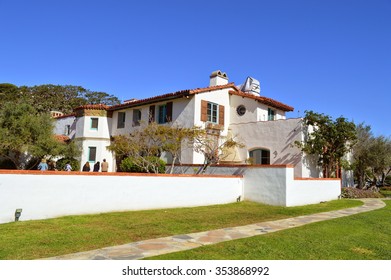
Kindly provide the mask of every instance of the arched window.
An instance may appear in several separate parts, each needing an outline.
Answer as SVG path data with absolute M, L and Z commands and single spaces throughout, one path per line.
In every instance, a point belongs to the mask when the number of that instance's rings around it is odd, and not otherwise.
M 264 149 L 255 149 L 250 151 L 249 152 L 249 157 L 254 160 L 253 161 L 254 164 L 270 164 L 270 150 Z

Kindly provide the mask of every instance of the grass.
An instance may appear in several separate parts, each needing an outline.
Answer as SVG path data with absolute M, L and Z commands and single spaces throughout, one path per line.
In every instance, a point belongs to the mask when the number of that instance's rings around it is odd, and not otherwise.
M 279 260 L 391 260 L 391 200 L 386 201 L 387 206 L 381 209 L 337 219 L 311 224 L 261 236 L 259 236 L 202 247 L 187 251 L 158 256 L 150 259 L 162 259 L 166 260 L 175 259 L 187 260 L 212 259 L 243 259 L 250 260 L 254 259 Z
M 380 190 L 380 192 L 383 196 L 387 197 L 391 197 L 391 190 Z
M 36 259 L 95 249 L 159 237 L 174 235 L 247 224 L 339 209 L 361 205 L 361 201 L 347 200 L 337 200 L 329 202 L 312 205 L 296 207 L 278 207 L 249 202 L 244 202 L 203 207 L 124 212 L 108 213 L 96 215 L 70 216 L 60 218 L 34 221 L 22 221 L 0 225 L 0 259 Z

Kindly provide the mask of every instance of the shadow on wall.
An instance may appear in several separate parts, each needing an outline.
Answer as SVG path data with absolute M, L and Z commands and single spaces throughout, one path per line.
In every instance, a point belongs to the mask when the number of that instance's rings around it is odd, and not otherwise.
M 300 136 L 302 132 L 302 129 L 301 122 L 298 122 L 296 127 L 288 133 L 284 148 L 281 150 L 280 154 L 285 154 L 281 157 L 277 157 L 277 155 L 275 155 L 275 159 L 273 159 L 273 164 L 291 164 L 295 166 L 301 162 L 301 151 L 295 146 L 294 142 L 302 138 L 298 136 Z M 290 153 L 287 151 L 291 150 L 291 152 Z
M 304 164 L 310 171 L 310 176 L 313 178 L 317 178 L 322 177 L 321 174 L 321 169 L 318 164 L 318 157 L 314 155 L 305 155 L 303 160 Z

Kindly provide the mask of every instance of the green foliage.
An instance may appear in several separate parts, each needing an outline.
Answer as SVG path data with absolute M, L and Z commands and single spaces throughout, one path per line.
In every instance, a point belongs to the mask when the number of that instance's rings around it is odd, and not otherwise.
M 165 173 L 166 166 L 166 162 L 158 157 L 150 156 L 149 157 L 145 157 L 145 161 L 150 163 L 149 165 L 137 163 L 140 159 L 138 158 L 128 157 L 123 160 L 122 161 L 120 165 L 121 171 L 125 172 L 142 173 Z M 157 170 L 157 172 L 154 171 Z
M 25 86 L 18 87 L 11 84 L 0 84 L 0 106 L 7 102 L 27 103 L 33 106 L 38 112 L 47 113 L 51 111 L 60 111 L 66 114 L 73 112 L 73 109 L 79 106 L 87 104 L 98 104 L 115 105 L 120 103 L 120 100 L 116 97 L 103 92 L 97 92 L 88 90 L 80 86 L 64 85 L 56 85 L 48 84 L 29 87 Z
M 72 169 L 72 171 L 80 171 L 80 165 L 79 161 L 73 158 L 62 158 L 58 160 L 57 159 L 56 165 L 56 169 L 62 171 L 66 170 L 65 169 L 66 164 L 68 163 L 71 165 Z
M 41 158 L 48 155 L 59 155 L 63 148 L 63 144 L 57 141 L 53 136 L 53 121 L 48 114 L 39 114 L 35 108 L 29 104 L 25 103 L 13 103 L 7 102 L 0 109 L 0 155 L 13 162 L 17 169 L 25 169 L 29 160 L 35 158 Z
M 304 142 L 294 142 L 306 154 L 318 156 L 318 164 L 323 167 L 324 177 L 339 177 L 338 170 L 341 165 L 343 157 L 349 152 L 355 143 L 357 138 L 356 133 L 356 127 L 354 123 L 349 121 L 343 117 L 339 117 L 334 121 L 330 116 L 313 112 L 314 111 L 305 111 L 306 115 L 303 119 L 303 125 L 307 132 L 305 138 Z
M 115 136 L 110 146 L 106 147 L 113 152 L 119 157 L 131 157 L 133 164 L 138 166 L 140 170 L 144 170 L 144 172 L 163 173 L 160 168 L 161 162 L 154 160 L 165 152 L 171 154 L 173 159 L 173 163 L 178 159 L 182 148 L 182 143 L 193 136 L 193 132 L 191 129 L 175 127 L 173 126 L 159 125 L 155 123 L 151 123 L 136 130 L 129 135 L 125 135 Z
M 372 132 L 370 127 L 360 123 L 357 127 L 357 133 L 358 139 L 357 144 L 353 147 L 354 171 L 355 178 L 358 184 L 359 188 L 364 188 L 367 181 L 371 181 L 371 186 L 384 185 L 387 176 L 391 171 L 391 140 L 383 136 L 379 136 L 375 137 Z

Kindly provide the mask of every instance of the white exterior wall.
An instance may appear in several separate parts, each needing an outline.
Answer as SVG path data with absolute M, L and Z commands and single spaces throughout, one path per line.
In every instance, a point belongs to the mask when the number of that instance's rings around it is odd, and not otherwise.
M 244 173 L 244 199 L 273 205 L 286 206 L 296 206 L 319 203 L 324 201 L 337 200 L 341 192 L 341 181 L 338 179 L 312 179 L 308 180 L 298 179 L 294 179 L 294 170 L 290 167 L 267 167 L 265 168 L 249 168 Z
M 183 207 L 200 206 L 235 202 L 238 197 L 242 195 L 242 178 L 234 177 L 169 176 L 109 176 L 60 174 L 54 175 L 0 174 L 0 223 L 14 222 L 14 213 L 17 208 L 23 208 L 20 221 L 52 218 L 60 216 L 100 213 L 104 212 Z
M 257 202 L 273 205 L 278 205 L 285 206 L 287 197 L 286 192 L 287 176 L 285 167 L 268 167 L 266 168 L 249 168 L 245 170 L 244 177 L 244 199 Z
M 239 150 L 240 156 L 243 160 L 249 157 L 248 153 L 250 150 L 262 148 L 270 150 L 270 164 L 290 164 L 295 166 L 295 177 L 303 177 L 302 167 L 301 158 L 302 160 L 301 151 L 293 145 L 295 141 L 301 141 L 302 137 L 302 133 L 300 119 L 290 119 L 286 120 L 282 120 L 261 122 L 241 123 L 231 124 L 230 129 L 234 135 L 239 135 L 238 140 L 246 146 Z
M 114 159 L 112 153 L 108 151 L 106 147 L 110 145 L 110 134 L 109 127 L 111 127 L 112 119 L 110 118 L 98 116 L 84 116 L 77 119 L 75 140 L 81 141 L 82 145 L 82 152 L 80 164 L 80 168 L 82 169 L 83 165 L 88 161 L 89 153 L 88 147 L 97 147 L 96 160 L 102 162 L 104 158 L 109 163 L 109 167 L 108 171 L 110 172 L 115 170 L 115 164 Z M 98 129 L 91 129 L 91 118 L 98 118 Z M 91 170 L 92 172 L 92 165 Z
M 254 122 L 258 120 L 257 117 L 257 112 L 259 104 L 259 102 L 255 100 L 234 95 L 230 95 L 230 124 L 235 123 L 241 123 Z M 246 108 L 246 113 L 242 116 L 238 115 L 236 110 L 239 105 L 244 105 Z
M 108 172 L 112 172 L 116 170 L 115 167 L 115 160 L 112 153 L 105 148 L 111 144 L 110 139 L 85 139 L 82 143 L 82 152 L 80 165 L 80 169 L 81 171 L 83 166 L 88 160 L 89 154 L 89 147 L 96 147 L 96 161 L 93 163 L 90 162 L 91 173 L 93 170 L 93 164 L 98 161 L 101 163 L 105 158 L 109 165 Z
M 75 135 L 76 131 L 76 124 L 75 119 L 77 119 L 73 116 L 68 116 L 70 117 L 59 118 L 55 119 L 55 121 L 54 134 L 59 135 L 65 135 L 65 129 L 68 124 L 70 127 L 70 135 L 67 135 L 68 137 L 72 139 Z
M 109 139 L 110 137 L 110 132 L 109 128 L 111 128 L 112 119 L 107 117 L 97 116 L 84 116 L 79 118 L 78 118 L 76 126 L 76 138 L 100 138 Z M 91 119 L 94 118 L 98 118 L 98 129 L 91 129 Z
M 210 92 L 206 92 L 197 94 L 193 97 L 194 103 L 194 125 L 204 128 L 206 123 L 201 120 L 201 100 L 203 100 L 214 103 L 224 106 L 224 128 L 221 132 L 221 136 L 227 136 L 228 132 L 228 129 L 230 121 L 230 116 L 231 114 L 229 96 L 228 91 L 231 89 L 220 89 L 222 90 L 217 90 Z M 193 164 L 202 164 L 204 161 L 204 156 L 199 153 L 193 152 Z
M 297 206 L 309 204 L 315 204 L 324 201 L 337 200 L 341 193 L 341 181 L 338 179 L 327 179 L 305 180 L 299 179 L 293 180 L 293 177 L 289 177 L 287 185 L 287 197 L 286 206 Z
M 260 121 L 268 121 L 268 108 L 270 108 L 274 110 L 275 112 L 275 120 L 279 120 L 286 119 L 285 114 L 285 112 L 265 105 L 264 104 L 260 104 L 259 108 L 257 110 L 257 120 Z

